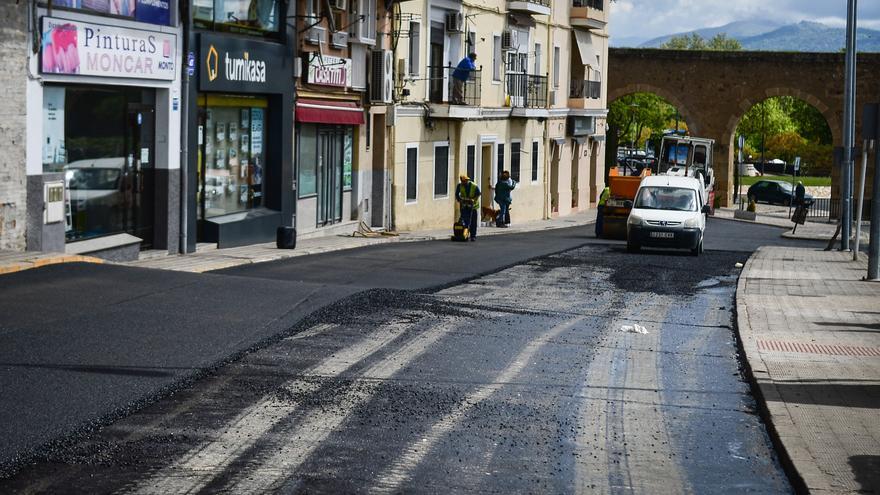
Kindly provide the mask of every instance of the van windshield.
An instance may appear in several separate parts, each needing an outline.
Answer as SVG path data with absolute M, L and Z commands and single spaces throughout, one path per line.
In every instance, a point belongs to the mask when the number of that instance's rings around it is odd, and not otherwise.
M 634 203 L 634 208 L 641 209 L 650 209 L 698 212 L 696 192 L 692 189 L 666 186 L 664 187 L 648 186 L 640 189 Z

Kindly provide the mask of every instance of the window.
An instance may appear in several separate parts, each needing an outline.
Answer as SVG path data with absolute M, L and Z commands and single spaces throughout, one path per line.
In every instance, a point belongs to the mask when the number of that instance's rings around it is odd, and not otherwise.
M 406 201 L 411 203 L 417 201 L 417 195 L 418 181 L 417 177 L 418 169 L 418 144 L 413 144 L 406 147 Z
M 497 164 L 496 171 L 497 169 L 496 180 L 499 177 L 504 169 L 504 158 L 505 146 L 502 142 L 497 145 Z
M 435 143 L 434 148 L 434 197 L 436 198 L 448 196 L 449 190 L 449 144 L 445 143 Z
M 51 0 L 52 8 L 62 8 L 77 9 L 129 18 L 139 22 L 161 25 L 171 25 L 171 13 L 176 7 L 175 3 L 170 0 L 163 2 L 137 2 L 133 0 L 122 1 L 66 0 Z
M 541 63 L 542 53 L 542 47 L 540 43 L 535 43 L 535 48 L 534 69 L 533 74 L 539 75 L 543 74 Z
M 554 88 L 558 88 L 560 81 L 560 47 L 554 45 L 553 52 L 553 84 Z
M 467 34 L 466 45 L 467 43 L 466 50 L 466 55 L 476 51 L 476 33 L 470 30 Z
M 501 37 L 496 34 L 493 38 L 493 81 L 501 81 L 501 68 L 503 61 L 503 56 L 501 46 Z
M 297 147 L 299 175 L 298 182 L 298 194 L 300 198 L 316 195 L 317 151 L 317 125 L 311 124 L 303 124 L 299 126 L 299 133 Z
M 539 159 L 539 141 L 535 140 L 532 144 L 531 163 L 531 179 L 534 183 L 538 181 Z
M 193 0 L 193 15 L 195 26 L 235 32 L 254 33 L 277 32 L 279 28 L 279 9 L 280 0 L 252 0 L 245 2 L 238 0 Z
M 367 83 L 367 63 L 368 53 L 367 46 L 362 44 L 354 43 L 350 45 L 351 67 L 351 88 L 365 90 Z
M 466 172 L 469 177 L 476 182 L 475 175 L 475 155 L 476 145 L 467 145 Z
M 416 22 L 409 22 L 410 29 L 409 48 L 409 75 L 418 75 L 420 66 L 419 47 L 420 49 L 420 23 Z
M 511 178 L 515 181 L 520 182 L 521 160 L 521 142 L 511 142 Z
M 353 41 L 357 43 L 361 43 L 369 45 L 374 45 L 376 40 L 376 0 L 349 0 L 351 10 L 349 20 L 350 25 L 349 31 Z M 358 19 L 359 16 L 363 16 L 363 19 Z

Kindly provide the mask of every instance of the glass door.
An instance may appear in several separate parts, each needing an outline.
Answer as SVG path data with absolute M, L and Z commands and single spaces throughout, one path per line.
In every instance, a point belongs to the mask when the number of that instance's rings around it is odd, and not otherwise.
M 153 105 L 130 103 L 127 105 L 125 133 L 125 146 L 122 177 L 123 195 L 123 205 L 122 218 L 124 231 L 143 239 L 142 247 L 151 247 L 153 240 L 154 202 L 155 185 L 154 146 L 155 122 Z
M 320 127 L 318 134 L 317 188 L 317 226 L 320 227 L 341 222 L 342 216 L 343 156 L 344 128 L 338 127 Z

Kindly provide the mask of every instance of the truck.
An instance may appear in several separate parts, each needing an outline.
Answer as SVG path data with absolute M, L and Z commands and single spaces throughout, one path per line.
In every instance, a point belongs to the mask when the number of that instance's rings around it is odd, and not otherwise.
M 651 174 L 650 168 L 644 168 L 638 176 L 626 176 L 615 167 L 609 171 L 608 182 L 610 193 L 603 210 L 603 223 L 601 237 L 611 239 L 627 239 L 627 220 L 631 210 L 633 201 L 643 179 Z
M 680 176 L 698 178 L 704 186 L 701 192 L 703 204 L 709 205 L 709 214 L 714 215 L 715 193 L 715 176 L 713 166 L 713 158 L 714 140 L 706 138 L 671 134 L 662 137 L 661 149 L 655 172 L 659 175 Z

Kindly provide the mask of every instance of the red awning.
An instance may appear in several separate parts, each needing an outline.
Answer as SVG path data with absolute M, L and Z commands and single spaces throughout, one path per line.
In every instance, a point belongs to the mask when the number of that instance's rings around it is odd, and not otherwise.
M 296 103 L 295 120 L 298 122 L 351 125 L 360 125 L 365 123 L 363 108 L 352 102 L 322 100 L 298 99 Z

